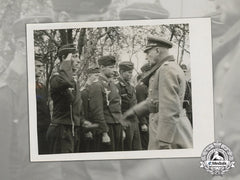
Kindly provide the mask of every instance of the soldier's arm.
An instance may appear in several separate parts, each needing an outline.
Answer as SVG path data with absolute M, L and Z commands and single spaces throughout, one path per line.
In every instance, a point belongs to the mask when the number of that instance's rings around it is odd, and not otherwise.
M 168 64 L 162 66 L 160 71 L 158 71 L 158 79 L 159 77 L 158 85 L 159 91 L 158 89 L 159 95 L 159 112 L 157 137 L 156 138 L 160 141 L 166 142 L 168 143 L 172 143 L 176 132 L 176 125 L 179 119 L 182 106 L 180 98 L 178 94 L 178 92 L 182 90 L 180 89 L 179 88 L 179 78 L 176 72 L 176 69 Z
M 89 88 L 89 107 L 91 114 L 92 112 L 92 118 L 93 116 L 94 123 L 98 123 L 100 128 L 102 132 L 108 132 L 108 127 L 105 120 L 104 115 L 104 103 L 103 90 L 101 84 L 98 82 L 94 82 Z
M 60 69 L 59 74 L 53 76 L 50 81 L 51 88 L 54 92 L 54 90 L 60 91 L 58 90 L 64 90 L 69 88 L 73 88 L 74 86 L 74 82 L 72 76 L 72 71 L 71 62 L 69 61 L 64 61 L 62 62 L 61 71 Z

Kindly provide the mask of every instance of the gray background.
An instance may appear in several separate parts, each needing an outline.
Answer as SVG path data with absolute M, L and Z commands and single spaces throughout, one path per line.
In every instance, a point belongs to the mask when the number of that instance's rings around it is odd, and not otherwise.
M 0 21 L 1 35 L 0 33 L 1 44 L 0 48 L 6 51 L 10 51 L 9 55 L 0 54 L 0 95 L 1 99 L 0 104 L 0 141 L 1 145 L 0 152 L 0 175 L 2 180 L 9 179 L 31 180 L 46 179 L 44 180 L 84 179 L 113 179 L 117 180 L 126 179 L 172 179 L 176 180 L 197 179 L 239 179 L 240 138 L 239 128 L 240 94 L 239 69 L 240 57 L 239 48 L 240 43 L 239 39 L 240 29 L 238 25 L 234 27 L 239 20 L 240 16 L 238 12 L 240 7 L 239 0 L 162 0 L 161 4 L 168 10 L 170 14 L 169 18 L 194 17 L 209 17 L 212 12 L 219 11 L 227 16 L 225 21 L 218 27 L 214 21 L 212 26 L 213 48 L 213 65 L 215 108 L 215 134 L 216 140 L 220 140 L 231 148 L 236 162 L 236 167 L 223 177 L 213 177 L 204 170 L 200 168 L 200 158 L 168 159 L 126 160 L 100 161 L 53 162 L 30 163 L 29 158 L 28 123 L 27 97 L 26 60 L 25 48 L 23 47 L 22 51 L 14 52 L 8 44 L 9 39 L 6 29 L 8 23 L 7 19 L 11 16 L 12 12 L 17 12 L 18 10 L 11 6 L 11 3 L 22 1 L 6 0 L 1 0 Z M 14 60 L 11 66 L 15 67 L 15 73 L 10 79 L 7 77 L 8 65 L 12 58 Z M 19 109 L 21 116 L 19 119 L 12 119 L 13 109 Z M 25 8 L 23 14 L 31 14 L 32 8 Z M 104 20 L 118 20 L 117 16 L 109 16 Z M 112 7 L 112 12 L 119 12 L 114 8 L 118 9 L 123 8 L 115 3 L 116 7 Z M 21 104 L 12 103 L 12 98 L 19 98 Z M 12 94 L 5 86 L 10 85 L 15 90 Z M 128 1 L 122 1 L 127 5 L 137 0 L 130 0 Z M 142 2 L 151 2 L 148 0 L 142 0 Z M 43 13 L 46 8 L 40 9 Z M 5 18 L 2 17 L 5 11 Z

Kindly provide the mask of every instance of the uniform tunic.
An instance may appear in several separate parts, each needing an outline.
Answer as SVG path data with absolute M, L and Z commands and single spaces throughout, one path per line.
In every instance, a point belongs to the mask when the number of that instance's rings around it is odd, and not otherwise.
M 174 60 L 173 56 L 169 56 L 163 61 L 165 61 L 154 73 L 151 77 L 149 81 L 149 94 L 147 99 L 134 108 L 137 115 L 140 117 L 148 111 L 150 112 L 149 123 L 149 144 L 148 149 L 159 149 L 159 143 L 160 141 L 171 144 L 171 148 L 192 148 L 192 128 L 183 108 L 183 102 L 185 91 L 186 82 L 184 74 L 182 70 L 178 64 Z
M 126 112 L 126 111 L 132 107 L 137 104 L 136 93 L 135 88 L 129 83 L 125 81 L 121 78 L 119 78 L 118 81 L 117 86 L 119 90 L 121 97 L 121 105 L 122 113 Z M 125 129 L 126 133 L 126 138 L 124 141 L 124 150 L 128 151 L 133 150 L 141 150 L 142 148 L 140 136 L 139 127 L 139 122 L 137 117 L 135 115 L 134 119 L 130 120 L 130 126 Z
M 114 82 L 101 75 L 99 75 L 97 79 L 93 80 L 93 82 L 86 86 L 86 90 L 88 94 L 88 116 L 90 121 L 94 123 L 98 123 L 99 127 L 96 130 L 96 135 L 94 138 L 95 147 L 96 147 L 95 151 L 119 151 L 123 150 L 122 127 L 119 120 L 120 120 L 122 115 L 121 110 L 121 101 L 120 97 L 119 92 Z M 110 144 L 102 143 L 102 134 L 107 132 L 111 140 Z

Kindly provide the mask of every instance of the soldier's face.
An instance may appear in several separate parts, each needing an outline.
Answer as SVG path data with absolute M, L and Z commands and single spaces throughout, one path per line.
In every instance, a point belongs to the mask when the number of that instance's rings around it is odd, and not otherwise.
M 79 70 L 80 66 L 80 64 L 79 53 L 75 53 L 71 55 L 73 56 L 71 58 L 72 64 L 72 66 L 73 72 L 77 72 Z
M 121 71 L 121 75 L 124 80 L 128 82 L 131 80 L 132 76 L 133 70 L 128 70 L 130 71 Z
M 114 75 L 116 71 L 116 66 L 114 65 L 110 66 L 102 66 L 101 69 L 104 75 L 108 78 L 112 78 Z
M 44 71 L 44 67 L 43 63 L 39 62 L 41 61 L 36 61 L 35 64 L 35 70 L 36 74 L 35 72 L 36 76 L 36 80 L 42 77 Z
M 159 54 L 156 49 L 157 48 L 152 48 L 146 52 L 146 59 L 151 66 L 156 64 L 157 62 L 157 58 Z

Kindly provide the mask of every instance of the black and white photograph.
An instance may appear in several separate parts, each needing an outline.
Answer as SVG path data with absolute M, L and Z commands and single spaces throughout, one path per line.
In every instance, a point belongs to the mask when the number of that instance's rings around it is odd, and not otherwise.
M 210 19 L 206 18 L 197 18 L 193 19 L 180 19 L 158 20 L 86 22 L 65 23 L 27 24 L 28 82 L 30 147 L 31 161 L 88 160 L 117 159 L 162 158 L 181 157 L 194 157 L 199 156 L 204 146 L 212 142 L 214 138 L 213 121 L 211 43 Z

